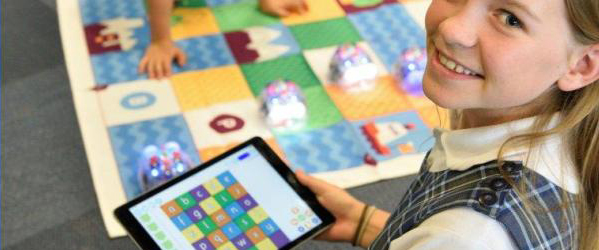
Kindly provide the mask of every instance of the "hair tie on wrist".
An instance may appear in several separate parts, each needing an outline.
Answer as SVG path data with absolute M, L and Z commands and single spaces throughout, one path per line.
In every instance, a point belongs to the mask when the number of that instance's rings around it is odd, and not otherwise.
M 352 244 L 353 246 L 357 246 L 358 236 L 359 238 L 359 233 L 361 229 L 363 222 L 366 216 L 366 212 L 368 211 L 369 205 L 366 205 L 366 203 L 364 207 L 362 210 L 357 227 L 353 237 Z

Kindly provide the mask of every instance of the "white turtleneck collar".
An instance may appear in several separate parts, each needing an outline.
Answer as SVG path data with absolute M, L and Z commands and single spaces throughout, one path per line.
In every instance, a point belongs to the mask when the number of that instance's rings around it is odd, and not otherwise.
M 434 134 L 436 142 L 428 158 L 429 171 L 434 172 L 442 171 L 447 169 L 461 171 L 465 170 L 474 165 L 497 159 L 498 153 L 500 148 L 506 140 L 514 136 L 526 133 L 536 118 L 532 117 L 501 124 L 490 126 L 458 130 L 434 129 Z M 554 135 L 541 141 L 531 150 L 526 147 L 511 148 L 505 152 L 503 156 L 505 160 L 522 161 L 526 167 L 538 173 L 570 193 L 578 193 L 578 182 L 574 171 L 573 164 L 569 159 L 565 143 L 561 135 Z M 549 126 L 550 128 L 556 126 L 559 121 L 559 114 L 555 114 Z

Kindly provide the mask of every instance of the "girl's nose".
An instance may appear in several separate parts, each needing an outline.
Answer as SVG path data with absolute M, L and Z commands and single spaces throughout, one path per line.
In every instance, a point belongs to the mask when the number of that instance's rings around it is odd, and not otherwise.
M 477 20 L 476 16 L 472 13 L 469 13 L 466 8 L 464 8 L 456 12 L 444 19 L 439 26 L 439 31 L 446 45 L 452 48 L 470 48 L 475 46 L 478 41 L 478 24 L 484 20 Z

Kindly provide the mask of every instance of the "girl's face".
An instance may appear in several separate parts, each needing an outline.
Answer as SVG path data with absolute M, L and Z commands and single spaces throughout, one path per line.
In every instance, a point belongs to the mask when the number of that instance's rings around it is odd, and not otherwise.
M 451 109 L 478 110 L 493 116 L 510 116 L 537 105 L 536 99 L 556 83 L 568 71 L 568 57 L 575 43 L 567 18 L 566 8 L 563 0 L 433 0 L 426 16 L 427 44 L 429 60 L 423 82 L 423 87 L 427 96 L 440 106 Z

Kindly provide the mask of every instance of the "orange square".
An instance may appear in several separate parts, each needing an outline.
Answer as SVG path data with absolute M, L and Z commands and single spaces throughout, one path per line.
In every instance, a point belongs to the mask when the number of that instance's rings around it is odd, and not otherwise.
M 210 215 L 210 216 L 213 221 L 221 228 L 231 221 L 231 219 L 226 212 L 222 209 L 221 209 Z
M 231 185 L 227 190 L 232 197 L 237 200 L 238 199 L 246 195 L 247 193 L 247 191 L 238 183 L 234 183 L 236 184 Z
M 282 22 L 287 25 L 292 25 L 325 20 L 344 16 L 346 14 L 343 10 L 335 0 L 305 0 L 309 10 L 305 13 L 300 15 L 298 14 L 293 14 L 288 17 L 282 18 Z
M 218 33 L 219 29 L 215 18 L 212 12 L 209 8 L 175 8 L 172 13 L 173 18 L 171 24 L 171 35 L 173 40 L 177 40 L 211 34 Z
M 173 200 L 173 201 L 168 202 L 161 206 L 162 209 L 169 218 L 176 216 L 182 212 L 182 210 L 180 206 Z
M 209 106 L 215 104 L 254 98 L 241 71 L 237 65 L 232 65 L 223 67 L 213 68 L 206 70 L 189 72 L 177 74 L 171 77 L 171 82 L 176 95 L 178 98 L 182 111 L 187 111 Z
M 262 230 L 257 226 L 254 226 L 254 227 L 250 229 L 245 233 L 248 238 L 255 244 L 256 244 L 261 241 L 266 237 Z
M 373 90 L 357 93 L 350 93 L 346 92 L 334 84 L 326 84 L 325 89 L 342 114 L 348 120 L 361 120 L 384 115 L 411 110 L 413 107 L 402 92 L 396 85 L 391 76 L 384 76 L 379 78 Z
M 229 241 L 228 239 L 220 229 L 219 229 L 208 235 L 208 238 L 210 242 L 216 248 L 217 248 L 222 245 Z

